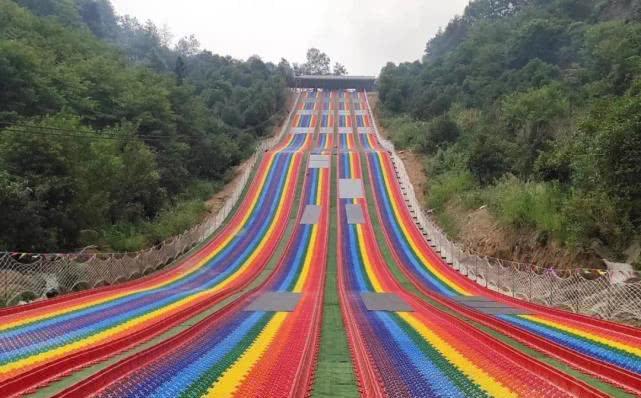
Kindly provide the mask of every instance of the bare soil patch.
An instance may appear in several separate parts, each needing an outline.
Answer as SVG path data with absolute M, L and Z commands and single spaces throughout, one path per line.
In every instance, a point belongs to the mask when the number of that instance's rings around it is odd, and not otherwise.
M 428 180 L 422 156 L 409 150 L 401 150 L 396 152 L 404 163 L 406 170 L 414 187 L 415 193 L 419 203 L 425 203 L 426 197 L 425 193 L 428 186 Z
M 488 256 L 526 263 L 530 263 L 545 267 L 568 268 L 584 267 L 591 268 L 603 268 L 604 264 L 596 254 L 575 251 L 562 247 L 553 240 L 543 240 L 540 233 L 530 230 L 520 230 L 502 225 L 497 221 L 495 216 L 484 207 L 474 210 L 466 209 L 461 206 L 450 205 L 445 209 L 448 214 L 455 222 L 459 232 L 459 241 L 468 249 Z
M 226 201 L 232 194 L 237 187 L 241 182 L 241 180 L 244 170 L 249 167 L 249 160 L 247 160 L 238 166 L 234 170 L 234 176 L 230 182 L 226 184 L 223 188 L 206 201 L 205 203 L 208 213 L 216 213 L 224 206 Z M 205 216 L 203 214 L 203 219 Z

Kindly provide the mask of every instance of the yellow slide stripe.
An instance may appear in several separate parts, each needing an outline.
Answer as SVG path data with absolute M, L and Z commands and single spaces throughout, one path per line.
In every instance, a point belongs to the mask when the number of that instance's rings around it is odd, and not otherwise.
M 205 397 L 231 397 L 237 389 L 240 384 L 243 383 L 246 376 L 267 350 L 272 341 L 288 315 L 288 312 L 277 312 L 260 333 L 256 339 L 251 345 L 238 359 L 231 367 L 227 369 L 208 391 Z
M 406 312 L 398 312 L 397 314 L 411 326 L 432 346 L 443 355 L 442 356 L 450 362 L 464 374 L 492 396 L 504 398 L 517 397 L 518 395 L 495 379 L 489 374 L 477 366 L 467 358 L 461 354 L 447 342 L 427 327 L 410 313 Z
M 310 270 L 312 260 L 314 256 L 316 251 L 317 241 L 318 229 L 316 225 L 312 226 L 312 231 L 310 239 L 310 245 L 307 251 L 301 272 L 292 292 L 297 293 L 301 293 Z
M 356 226 L 355 224 L 357 236 L 359 248 L 365 268 L 366 272 L 374 290 L 374 291 L 379 293 L 384 291 L 384 290 L 378 277 L 373 269 L 372 264 L 372 260 L 369 252 L 365 246 L 364 247 L 365 237 L 364 239 L 363 225 L 357 224 Z
M 292 291 L 298 293 L 302 292 L 305 283 L 311 267 L 311 262 L 316 252 L 316 248 L 318 245 L 317 239 L 318 231 L 318 225 L 314 224 L 312 227 L 312 233 L 310 239 L 310 245 L 306 253 L 302 269 L 298 279 Z M 319 183 L 317 184 L 316 195 L 316 199 L 315 203 L 318 205 L 322 205 L 322 195 L 325 178 L 325 169 L 319 169 Z
M 615 348 L 641 357 L 641 349 L 637 347 L 632 346 L 591 333 L 574 327 L 568 326 L 549 320 L 543 318 L 539 316 L 531 315 L 520 315 L 521 318 L 537 323 L 556 328 L 563 331 Z

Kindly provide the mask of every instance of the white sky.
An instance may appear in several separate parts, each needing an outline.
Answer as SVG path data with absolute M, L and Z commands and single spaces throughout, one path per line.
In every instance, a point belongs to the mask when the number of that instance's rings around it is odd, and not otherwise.
M 343 63 L 351 74 L 377 75 L 382 67 L 389 61 L 395 62 L 412 61 L 422 57 L 426 41 L 431 37 L 454 16 L 462 13 L 469 0 L 319 0 L 315 1 L 299 0 L 111 0 L 119 15 L 129 14 L 143 21 L 149 19 L 160 26 L 167 25 L 176 38 L 194 33 L 204 49 L 220 54 L 243 59 L 256 54 L 266 61 L 278 62 L 282 56 L 291 62 L 303 62 L 307 48 L 316 47 L 329 55 L 333 63 L 337 61 Z

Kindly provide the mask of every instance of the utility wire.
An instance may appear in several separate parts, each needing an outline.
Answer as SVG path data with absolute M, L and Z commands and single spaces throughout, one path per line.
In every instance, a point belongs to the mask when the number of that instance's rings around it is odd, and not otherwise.
M 152 137 L 128 136 L 113 136 L 96 134 L 92 135 L 77 133 L 58 132 L 52 131 L 48 132 L 25 129 L 4 128 L 0 130 L 0 134 L 5 133 L 15 133 L 35 135 L 50 137 L 80 138 L 94 140 L 109 140 L 114 141 L 118 140 L 129 141 L 137 139 L 147 142 L 160 141 L 163 137 L 158 137 L 154 138 Z
M 130 136 L 117 135 L 113 133 L 97 132 L 83 132 L 80 130 L 76 130 L 19 123 L 0 122 L 0 125 L 9 126 L 0 130 L 0 132 L 8 132 L 34 134 L 46 136 L 56 136 L 95 139 L 107 139 L 116 140 L 139 139 L 145 141 L 157 141 L 165 139 L 178 138 L 191 138 L 196 139 L 205 138 L 207 134 L 197 135 L 180 133 L 182 134 L 137 134 Z M 226 125 L 224 126 L 232 129 L 225 133 L 242 133 L 251 131 L 264 126 L 271 122 L 280 115 L 277 113 L 259 124 L 242 129 L 231 128 L 231 126 Z M 50 131 L 45 133 L 44 131 Z
M 6 125 L 8 129 L 12 129 L 16 130 L 16 128 L 33 130 L 50 131 L 60 133 L 78 135 L 83 137 L 94 138 L 92 137 L 112 139 L 110 138 L 118 139 L 123 137 L 123 135 L 115 133 L 102 131 L 87 131 L 61 128 L 45 126 L 40 126 L 28 124 L 0 122 L 0 125 Z M 181 134 L 136 134 L 131 137 L 134 137 L 144 139 L 148 138 L 152 139 L 161 138 L 169 138 L 186 137 L 201 138 L 205 135 Z

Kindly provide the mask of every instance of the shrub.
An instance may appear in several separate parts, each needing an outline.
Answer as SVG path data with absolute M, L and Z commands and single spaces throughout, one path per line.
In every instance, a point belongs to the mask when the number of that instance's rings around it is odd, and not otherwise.
M 567 243 L 573 246 L 590 246 L 593 240 L 598 240 L 604 244 L 610 245 L 615 252 L 623 250 L 632 230 L 630 222 L 617 211 L 617 204 L 606 192 L 576 190 L 571 193 L 563 210 L 565 233 Z
M 416 147 L 418 142 L 422 141 L 427 133 L 427 125 L 425 122 L 415 121 L 406 116 L 383 119 L 383 125 L 391 134 L 391 138 L 396 147 L 403 148 L 412 149 Z
M 489 206 L 503 223 L 517 227 L 525 227 L 534 228 L 559 235 L 563 229 L 563 218 L 560 212 L 565 200 L 565 196 L 557 184 L 541 182 L 524 182 L 513 176 L 509 176 L 502 179 L 495 185 L 485 191 L 484 196 Z
M 438 212 L 442 211 L 446 203 L 451 200 L 457 198 L 461 199 L 464 196 L 477 188 L 474 178 L 469 171 L 464 170 L 460 171 L 455 170 L 444 173 L 433 178 L 429 186 L 428 195 L 428 205 Z
M 508 162 L 506 150 L 496 137 L 489 135 L 479 135 L 473 143 L 469 153 L 468 162 L 468 168 L 475 177 L 478 182 L 484 185 L 492 182 L 510 169 Z
M 416 145 L 418 150 L 426 154 L 433 154 L 437 149 L 446 147 L 451 143 L 456 141 L 460 135 L 460 129 L 456 123 L 446 115 L 435 118 L 428 125 L 427 133 L 418 137 Z

